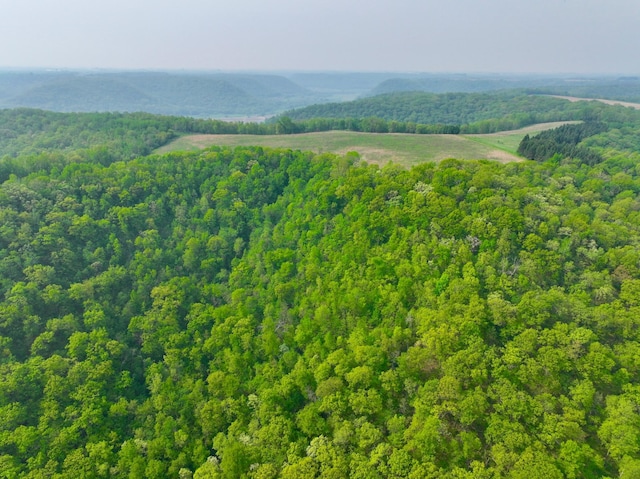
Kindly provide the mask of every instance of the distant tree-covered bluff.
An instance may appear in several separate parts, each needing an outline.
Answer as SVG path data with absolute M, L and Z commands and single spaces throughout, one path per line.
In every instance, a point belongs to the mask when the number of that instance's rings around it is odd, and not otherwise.
M 591 102 L 570 102 L 566 100 L 542 95 L 530 95 L 516 90 L 490 93 L 455 93 L 439 94 L 420 92 L 406 92 L 383 94 L 349 102 L 318 104 L 287 112 L 282 114 L 293 120 L 307 120 L 315 118 L 365 118 L 374 117 L 389 121 L 452 125 L 460 127 L 461 133 L 487 133 L 520 128 L 531 124 L 554 121 L 599 119 L 608 106 Z
M 492 91 L 520 89 L 531 93 L 618 100 L 634 102 L 640 102 L 640 78 L 635 76 L 619 77 L 580 77 L 537 75 L 504 75 L 436 74 L 416 74 L 385 79 L 369 92 L 369 96 L 398 92 L 411 92 L 416 91 L 433 93 L 474 92 L 488 92 Z
M 169 115 L 182 115 L 196 117 L 271 115 L 289 108 L 311 104 L 322 100 L 322 96 L 302 87 L 281 75 L 254 74 L 132 72 L 0 72 L 0 108 L 28 107 L 63 112 L 144 112 Z
M 640 306 L 640 174 L 637 153 L 609 153 L 593 166 L 560 155 L 551 161 L 512 163 L 446 161 L 406 169 L 361 165 L 357 155 L 340 156 L 255 147 L 126 158 L 103 162 L 69 151 L 38 157 L 38 166 L 27 170 L 30 156 L 5 157 L 13 169 L 0 186 L 0 470 L 4 477 L 294 478 L 307 477 L 363 478 L 588 478 L 636 476 L 640 468 L 640 331 L 637 320 Z

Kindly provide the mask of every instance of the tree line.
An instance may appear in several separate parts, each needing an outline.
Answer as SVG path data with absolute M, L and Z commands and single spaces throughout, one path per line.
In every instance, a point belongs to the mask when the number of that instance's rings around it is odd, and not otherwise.
M 591 166 L 604 160 L 603 156 L 594 150 L 578 145 L 586 138 L 606 131 L 609 127 L 601 122 L 587 122 L 579 124 L 567 124 L 554 129 L 544 131 L 532 137 L 526 134 L 518 146 L 518 154 L 526 158 L 538 161 L 544 161 L 556 155 L 577 158 Z
M 570 102 L 566 100 L 542 95 L 531 95 L 517 90 L 486 93 L 455 93 L 437 94 L 421 92 L 407 92 L 383 94 L 348 102 L 320 104 L 286 112 L 284 115 L 296 121 L 317 118 L 356 118 L 375 117 L 391 121 L 454 125 L 460 126 L 460 133 L 488 133 L 516 129 L 536 123 L 576 120 L 587 121 L 610 121 L 637 122 L 640 115 L 637 111 L 593 102 Z

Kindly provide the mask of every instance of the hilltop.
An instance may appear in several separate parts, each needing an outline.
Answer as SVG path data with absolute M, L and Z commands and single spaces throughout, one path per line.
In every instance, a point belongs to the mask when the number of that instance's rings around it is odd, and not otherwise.
M 201 117 L 222 116 L 267 115 L 292 107 L 313 103 L 321 98 L 317 95 L 282 76 L 261 74 L 186 73 L 182 74 L 155 72 L 88 73 L 84 72 L 27 73 L 5 72 L 0 74 L 0 108 L 29 107 L 65 112 L 88 112 L 109 111 L 132 112 L 141 111 L 159 114 Z

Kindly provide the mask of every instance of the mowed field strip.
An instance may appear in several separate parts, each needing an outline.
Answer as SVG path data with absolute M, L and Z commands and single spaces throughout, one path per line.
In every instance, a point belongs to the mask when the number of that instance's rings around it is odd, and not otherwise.
M 572 96 L 552 95 L 548 95 L 557 98 L 565 99 L 571 102 L 586 101 L 595 101 L 603 103 L 609 105 L 617 105 L 636 109 L 640 109 L 640 103 L 628 102 L 624 101 L 595 98 L 577 97 Z
M 203 149 L 212 146 L 255 146 L 288 148 L 313 151 L 319 153 L 327 152 L 343 154 L 349 151 L 357 151 L 363 160 L 369 163 L 385 164 L 391 161 L 408 167 L 427 161 L 439 161 L 447 158 L 468 159 L 488 159 L 502 162 L 521 161 L 516 152 L 518 145 L 525 134 L 531 134 L 572 122 L 555 122 L 533 125 L 522 129 L 482 135 L 424 135 L 389 133 L 366 133 L 342 131 L 335 131 L 286 135 L 190 135 L 179 138 L 155 151 L 159 154 L 174 151 L 191 151 Z

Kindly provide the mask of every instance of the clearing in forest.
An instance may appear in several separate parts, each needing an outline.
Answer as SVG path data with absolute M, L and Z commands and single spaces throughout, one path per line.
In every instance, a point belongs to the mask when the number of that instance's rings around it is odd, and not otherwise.
M 502 162 L 521 161 L 516 152 L 519 142 L 525 135 L 556 127 L 568 122 L 557 122 L 534 125 L 518 130 L 480 135 L 425 135 L 390 133 L 367 133 L 344 131 L 334 131 L 288 135 L 191 135 L 182 137 L 157 150 L 156 153 L 185 150 L 199 150 L 213 145 L 224 146 L 252 146 L 279 147 L 313 151 L 319 153 L 327 152 L 343 154 L 349 151 L 357 151 L 363 160 L 369 163 L 382 164 L 393 162 L 409 167 L 427 161 L 439 161 L 447 158 L 468 159 L 488 159 Z

